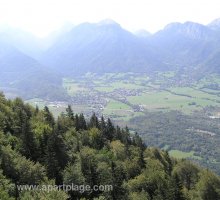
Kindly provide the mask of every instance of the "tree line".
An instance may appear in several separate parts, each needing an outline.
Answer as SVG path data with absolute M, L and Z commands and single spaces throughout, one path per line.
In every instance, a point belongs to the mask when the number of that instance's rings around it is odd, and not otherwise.
M 75 114 L 70 106 L 56 119 L 47 107 L 41 110 L 24 103 L 22 99 L 7 100 L 2 93 L 0 96 L 0 200 L 13 200 L 17 199 L 26 200 L 34 199 L 39 200 L 63 200 L 67 199 L 74 200 L 92 199 L 99 200 L 164 200 L 189 200 L 194 199 L 203 200 L 216 200 L 220 199 L 220 180 L 218 176 L 206 169 L 203 169 L 186 160 L 177 160 L 170 157 L 167 151 L 162 151 L 156 148 L 146 146 L 138 134 L 131 134 L 127 128 L 121 128 L 113 124 L 111 120 L 103 117 L 99 118 L 94 114 L 87 120 L 83 114 Z M 73 184 L 78 185 L 113 185 L 112 190 L 108 191 L 72 191 L 66 192 L 62 190 L 55 190 L 51 192 L 39 191 L 19 191 L 17 185 L 60 185 L 64 184 L 69 185 Z

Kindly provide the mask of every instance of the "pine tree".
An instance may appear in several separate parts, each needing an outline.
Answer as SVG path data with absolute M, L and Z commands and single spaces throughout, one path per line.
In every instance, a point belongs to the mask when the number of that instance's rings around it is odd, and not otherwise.
M 75 116 L 75 125 L 76 131 L 79 131 L 80 129 L 79 117 L 77 113 Z
M 121 129 L 117 124 L 115 134 L 115 138 L 116 140 L 120 140 L 122 143 L 122 136 Z
M 100 126 L 99 121 L 96 115 L 95 114 L 94 112 L 91 118 L 90 117 L 89 128 L 98 128 L 99 130 Z
M 87 130 L 87 126 L 86 121 L 83 114 L 81 113 L 79 116 L 79 129 L 86 130 Z
M 116 163 L 112 161 L 111 164 L 112 180 L 113 190 L 111 191 L 111 195 L 113 200 L 123 199 L 127 199 L 125 193 L 126 195 L 126 191 L 123 187 L 123 181 L 125 178 L 125 174 L 123 169 L 122 166 L 118 165 L 116 165 Z
M 115 129 L 110 119 L 108 118 L 106 126 L 106 138 L 111 141 L 112 141 L 115 136 Z
M 59 130 L 57 126 L 54 131 L 51 135 L 48 141 L 48 145 L 46 160 L 47 158 L 47 167 L 48 177 L 51 178 L 55 178 L 56 182 L 56 184 L 61 184 L 62 182 L 62 170 L 64 169 L 68 162 L 68 156 L 66 147 L 62 136 L 60 132 L 59 134 Z
M 67 114 L 67 115 L 69 118 L 70 119 L 73 121 L 74 121 L 74 114 L 72 109 L 70 105 L 69 104 L 66 110 Z
M 28 158 L 32 159 L 32 160 L 36 161 L 38 157 L 38 153 L 37 148 L 36 139 L 31 129 L 30 120 L 30 116 L 24 111 L 26 110 L 20 110 L 19 115 L 20 136 L 22 140 L 22 147 L 21 151 L 23 155 L 24 155 Z
M 185 198 L 183 192 L 183 186 L 180 180 L 180 179 L 177 174 L 174 174 L 171 178 L 171 184 L 169 188 L 169 194 L 168 192 L 169 198 L 169 199 L 176 200 L 185 200 Z
M 43 114 L 44 112 L 44 118 L 47 123 L 52 127 L 55 125 L 55 121 L 53 116 L 49 110 L 50 109 L 46 106 L 45 105 L 43 112 L 44 110 Z

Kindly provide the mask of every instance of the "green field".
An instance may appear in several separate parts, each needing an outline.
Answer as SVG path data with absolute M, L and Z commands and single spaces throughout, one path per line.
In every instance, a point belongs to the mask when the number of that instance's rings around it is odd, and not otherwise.
M 103 114 L 107 116 L 110 116 L 114 118 L 121 118 L 119 119 L 125 118 L 123 119 L 127 118 L 130 119 L 130 118 L 133 113 L 132 108 L 126 104 L 119 101 L 113 99 L 109 99 L 107 105 L 104 109 Z
M 110 99 L 106 107 L 107 110 L 131 110 L 131 107 L 126 104 L 119 101 L 115 101 L 117 100 Z
M 108 73 L 100 75 L 88 73 L 84 76 L 73 79 L 67 78 L 63 80 L 63 87 L 72 98 L 75 103 L 71 103 L 75 110 L 75 112 L 97 112 L 117 119 L 128 120 L 133 117 L 141 115 L 148 111 L 162 111 L 166 112 L 172 110 L 177 110 L 187 114 L 191 114 L 195 111 L 199 111 L 208 106 L 213 106 L 220 107 L 220 91 L 209 88 L 209 85 L 214 83 L 220 85 L 220 76 L 214 75 L 202 79 L 196 82 L 192 82 L 189 87 L 189 84 L 180 86 L 179 84 L 169 84 L 169 81 L 175 80 L 175 72 L 171 72 L 161 73 L 151 76 L 147 74 L 129 73 Z M 51 106 L 51 109 L 57 114 L 65 109 L 61 106 Z M 28 102 L 33 102 L 37 101 L 40 108 L 51 103 L 35 99 Z M 83 100 L 79 98 L 83 95 Z M 69 103 L 70 102 L 66 102 L 66 107 Z
M 111 92 L 117 89 L 127 89 L 131 90 L 140 89 L 144 89 L 145 87 L 141 85 L 140 84 L 140 83 L 137 84 L 136 82 L 132 83 L 127 82 L 123 81 L 117 81 L 110 84 L 107 84 L 99 82 L 96 81 L 95 83 L 97 86 L 93 88 L 101 92 Z
M 168 92 L 164 91 L 162 92 L 153 92 L 145 93 L 140 96 L 136 96 L 128 97 L 128 101 L 132 103 L 133 104 L 137 104 L 141 105 L 148 110 L 179 110 L 185 112 L 190 112 L 190 111 L 198 109 L 198 107 L 196 106 L 189 106 L 189 102 L 190 104 L 192 101 L 190 98 L 183 96 L 174 95 Z
M 82 92 L 87 90 L 88 89 L 82 86 L 78 83 L 73 80 L 67 79 L 63 79 L 63 87 L 67 92 L 70 96 L 72 96 L 76 94 L 77 93 Z
M 212 101 L 220 101 L 220 97 L 217 95 L 213 94 L 213 95 L 204 91 L 200 91 L 200 90 L 188 87 L 178 87 L 176 88 L 171 88 L 171 91 L 176 93 L 177 94 L 184 95 L 188 95 L 192 97 L 192 98 L 199 99 L 210 99 Z
M 169 153 L 172 157 L 180 159 L 189 158 L 198 159 L 196 160 L 201 160 L 202 158 L 198 156 L 196 156 L 194 155 L 194 151 L 186 152 L 181 151 L 177 150 L 170 150 Z
M 132 96 L 127 98 L 128 101 L 133 104 L 137 104 L 141 105 L 148 110 L 179 110 L 185 113 L 189 114 L 193 112 L 193 111 L 200 110 L 205 107 L 208 106 L 220 106 L 220 98 L 218 95 L 214 95 L 188 87 L 176 87 L 167 89 L 169 91 L 157 90 L 156 87 L 154 91 L 144 92 L 139 96 Z

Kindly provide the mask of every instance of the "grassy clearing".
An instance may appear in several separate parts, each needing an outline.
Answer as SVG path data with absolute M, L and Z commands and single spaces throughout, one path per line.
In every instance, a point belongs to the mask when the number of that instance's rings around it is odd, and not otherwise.
M 194 156 L 194 151 L 186 152 L 181 151 L 177 150 L 170 150 L 169 152 L 170 156 L 174 157 L 179 159 L 190 158 L 201 160 L 202 158 L 198 156 Z
M 143 94 L 139 96 L 135 96 L 127 97 L 127 99 L 130 103 L 135 104 L 141 105 L 145 108 L 149 110 L 179 110 L 185 113 L 189 114 L 195 110 L 199 110 L 206 106 L 220 106 L 220 103 L 215 102 L 219 100 L 220 100 L 219 97 L 195 90 L 194 90 L 190 88 L 173 88 L 172 91 L 179 94 L 183 94 L 181 95 L 176 95 L 166 91 L 154 91 L 146 93 L 143 93 Z M 182 95 L 188 95 L 193 97 L 184 96 Z
M 126 104 L 116 100 L 112 99 L 110 99 L 107 105 L 104 109 L 103 114 L 107 116 L 109 116 L 115 120 L 122 120 L 127 121 L 131 119 L 133 117 L 139 116 L 141 114 L 137 112 L 134 112 L 130 106 Z
M 187 97 L 182 96 L 174 95 L 168 92 L 163 92 L 165 91 L 161 92 L 151 92 L 143 94 L 140 96 L 136 96 L 128 97 L 127 99 L 130 103 L 134 104 L 138 104 L 144 106 L 144 108 L 148 109 L 149 110 L 184 110 L 188 109 L 189 105 L 188 105 L 191 101 L 191 99 Z M 190 110 L 191 110 L 193 106 L 190 106 Z
M 171 91 L 176 93 L 179 94 L 188 95 L 194 98 L 199 99 L 207 99 L 216 100 L 220 100 L 220 97 L 216 96 L 218 95 L 212 95 L 208 93 L 201 91 L 188 87 L 179 87 L 177 88 L 172 88 L 170 89 Z
M 214 94 L 220 94 L 220 91 L 219 90 L 215 90 L 206 88 L 204 88 L 201 90 L 207 93 Z
M 193 151 L 187 152 L 185 152 L 177 150 L 170 150 L 169 153 L 172 157 L 179 158 L 180 159 L 185 158 L 189 158 L 193 156 L 194 154 L 194 152 Z
M 67 92 L 70 96 L 72 96 L 79 92 L 85 91 L 89 90 L 88 89 L 82 86 L 78 83 L 73 80 L 67 79 L 63 79 L 63 87 Z
M 123 110 L 121 109 L 126 110 L 131 110 L 131 107 L 126 104 L 116 100 L 111 99 L 108 103 L 106 107 L 106 109 L 119 110 Z

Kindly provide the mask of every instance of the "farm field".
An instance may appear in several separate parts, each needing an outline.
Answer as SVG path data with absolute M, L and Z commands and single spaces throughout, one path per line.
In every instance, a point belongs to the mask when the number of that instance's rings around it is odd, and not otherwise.
M 64 107 L 70 104 L 75 110 L 75 112 L 82 112 L 88 114 L 88 115 L 94 112 L 101 116 L 101 115 L 110 116 L 117 120 L 120 119 L 128 121 L 135 116 L 144 115 L 145 112 L 155 112 L 159 111 L 166 112 L 173 110 L 180 111 L 186 114 L 192 114 L 193 112 L 202 110 L 206 107 L 214 106 L 215 107 L 220 107 L 220 90 L 217 88 L 220 84 L 220 78 L 217 74 L 197 81 L 182 82 L 176 79 L 175 72 L 171 72 L 151 74 L 131 73 L 108 73 L 100 75 L 88 73 L 84 76 L 73 78 L 67 78 L 63 79 L 63 87 L 72 99 L 68 102 L 56 102 L 45 102 L 41 100 L 28 100 L 28 102 L 38 104 L 39 108 L 47 104 L 56 115 L 61 112 L 65 111 Z
M 113 116 L 117 118 L 126 115 L 128 120 L 134 112 L 143 113 L 146 111 L 161 111 L 166 112 L 172 110 L 177 110 L 187 114 L 191 114 L 195 111 L 199 111 L 208 106 L 220 106 L 220 97 L 219 90 L 214 90 L 209 87 L 214 83 L 220 85 L 220 79 L 217 75 L 202 79 L 196 82 L 182 83 L 180 84 L 175 78 L 175 72 L 158 73 L 153 75 L 132 73 L 109 73 L 102 75 L 92 74 L 88 74 L 83 77 L 77 77 L 75 80 L 65 79 L 63 84 L 67 91 L 71 95 L 75 102 L 81 103 L 77 99 L 79 95 L 83 95 L 85 101 L 89 99 L 87 103 L 83 103 L 88 105 L 91 100 L 91 95 L 95 95 L 95 104 L 99 104 L 94 111 L 101 114 Z M 111 99 L 109 103 L 109 99 Z

